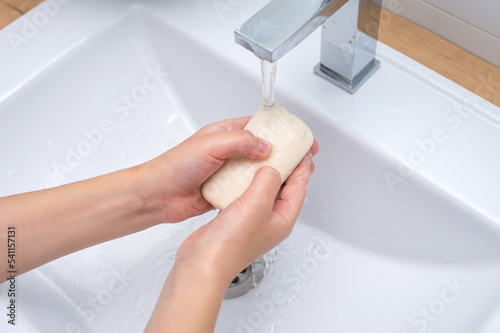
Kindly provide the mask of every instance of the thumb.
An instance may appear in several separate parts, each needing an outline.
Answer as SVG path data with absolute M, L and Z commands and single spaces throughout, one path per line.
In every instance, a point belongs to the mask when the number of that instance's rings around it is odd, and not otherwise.
M 251 183 L 245 192 L 240 197 L 235 200 L 240 207 L 244 210 L 251 209 L 253 214 L 261 215 L 258 213 L 267 213 L 271 214 L 276 196 L 281 186 L 281 177 L 279 172 L 275 169 L 269 166 L 265 166 L 258 169 Z
M 220 160 L 224 160 L 231 156 L 240 155 L 255 159 L 261 159 L 269 156 L 272 148 L 270 143 L 262 139 L 257 137 L 251 132 L 247 130 L 238 130 L 219 133 L 213 133 L 205 135 L 203 139 L 203 142 L 205 146 L 205 151 L 212 157 Z

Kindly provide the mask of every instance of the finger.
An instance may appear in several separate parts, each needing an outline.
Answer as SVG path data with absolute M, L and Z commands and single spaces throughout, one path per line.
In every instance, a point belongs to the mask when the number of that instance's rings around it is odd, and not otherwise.
M 319 143 L 315 140 L 314 139 L 313 144 L 310 150 L 311 150 L 313 156 L 317 155 L 318 154 L 320 149 L 319 147 Z
M 306 155 L 289 177 L 286 181 L 285 185 L 299 185 L 305 188 L 307 187 L 309 179 L 311 167 L 314 165 L 313 160 L 313 156 L 312 152 L 308 152 Z
M 313 142 L 312 148 L 311 146 L 310 152 L 311 152 L 313 157 L 318 154 L 320 149 L 319 146 L 318 142 L 315 139 Z M 311 162 L 310 173 L 311 176 L 314 173 L 315 169 L 315 163 L 313 162 Z
M 224 256 L 228 255 L 237 254 L 232 260 L 225 260 L 225 265 L 233 272 L 239 272 L 250 263 L 268 251 L 276 245 L 274 233 L 269 224 L 272 214 L 275 197 L 280 187 L 281 181 L 281 177 L 278 171 L 271 167 L 267 166 L 258 169 L 250 185 L 242 195 L 236 199 L 217 215 L 216 224 L 222 232 L 218 239 L 225 238 L 223 241 L 216 242 L 216 244 L 226 244 L 221 250 Z
M 243 117 L 223 120 L 212 123 L 203 127 L 190 137 L 198 137 L 207 134 L 212 133 L 229 132 L 227 131 L 242 130 L 246 125 L 251 118 L 252 117 L 248 116 Z
M 304 158 L 287 180 L 281 191 L 279 199 L 275 204 L 273 210 L 273 221 L 276 225 L 276 227 L 280 229 L 285 238 L 290 233 L 302 207 L 305 197 L 310 174 L 311 174 L 312 160 L 313 155 L 310 151 Z
M 232 156 L 241 155 L 254 159 L 260 159 L 268 157 L 271 153 L 272 147 L 270 143 L 253 135 L 249 130 L 238 130 L 228 132 L 207 134 L 201 138 L 204 151 L 211 157 L 220 161 L 222 161 Z
M 276 196 L 281 186 L 281 176 L 277 170 L 269 166 L 265 166 L 258 169 L 251 183 L 245 192 L 240 197 L 235 200 L 239 206 L 245 209 L 249 209 L 253 212 L 257 211 L 263 214 L 270 214 L 273 208 Z

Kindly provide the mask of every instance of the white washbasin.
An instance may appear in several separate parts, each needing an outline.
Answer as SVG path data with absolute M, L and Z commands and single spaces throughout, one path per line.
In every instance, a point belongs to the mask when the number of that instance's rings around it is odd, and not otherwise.
M 377 55 L 383 66 L 355 95 L 350 95 L 311 73 L 319 58 L 319 30 L 278 62 L 277 102 L 302 118 L 311 128 L 321 146 L 304 208 L 292 236 L 267 256 L 268 266 L 264 280 L 250 293 L 223 303 L 215 332 L 225 332 L 498 332 L 500 328 L 500 199 L 499 108 L 498 108 L 380 43 Z M 0 157 L 0 196 L 76 181 L 144 162 L 177 144 L 204 124 L 225 118 L 253 114 L 261 104 L 259 61 L 249 52 L 233 42 L 232 30 L 267 2 L 226 2 L 225 12 L 206 1 L 75 1 L 56 7 L 38 7 L 0 32 Z M 173 260 L 176 248 L 189 233 L 215 215 L 211 212 L 186 223 L 159 226 L 132 236 L 101 244 L 55 261 L 19 277 L 19 321 L 14 330 L 3 318 L 0 323 L 1 332 L 140 332 L 145 326 Z M 26 39 L 13 45 L 14 33 Z M 30 23 L 39 25 L 27 38 Z M 0 308 L 6 309 L 6 298 L 1 297 Z M 6 284 L 2 284 L 0 294 L 6 295 Z

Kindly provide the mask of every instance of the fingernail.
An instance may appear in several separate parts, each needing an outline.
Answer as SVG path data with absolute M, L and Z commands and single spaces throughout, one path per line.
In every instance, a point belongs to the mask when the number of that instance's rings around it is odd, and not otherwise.
M 263 153 L 267 153 L 270 149 L 270 143 L 262 139 L 259 139 L 259 152 Z

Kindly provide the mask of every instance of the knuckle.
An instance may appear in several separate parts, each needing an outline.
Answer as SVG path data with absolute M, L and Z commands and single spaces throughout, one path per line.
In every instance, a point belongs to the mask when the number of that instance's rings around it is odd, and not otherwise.
M 258 151 L 259 143 L 259 141 L 257 137 L 253 135 L 253 133 L 248 130 L 242 130 L 241 135 L 242 142 L 241 140 L 242 145 L 241 147 L 242 153 L 245 153 L 253 155 Z

